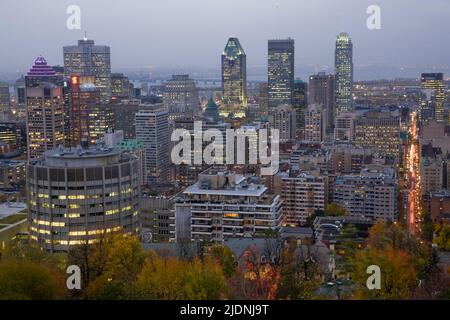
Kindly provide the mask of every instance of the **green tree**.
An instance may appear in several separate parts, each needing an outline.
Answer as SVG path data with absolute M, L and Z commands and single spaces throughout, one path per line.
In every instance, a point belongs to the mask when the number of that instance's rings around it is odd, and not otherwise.
M 172 257 L 168 258 L 162 258 L 153 253 L 146 261 L 142 270 L 138 276 L 133 288 L 132 296 L 136 299 L 177 300 L 187 299 L 202 300 L 218 299 L 226 297 L 228 289 L 220 264 L 213 258 L 195 259 L 191 261 L 177 259 Z
M 314 221 L 316 218 L 317 217 L 321 217 L 325 216 L 325 212 L 322 210 L 315 210 L 311 215 L 307 217 L 305 224 L 305 227 L 313 227 Z
M 331 203 L 327 205 L 324 211 L 326 217 L 327 216 L 343 216 L 347 214 L 347 209 L 335 203 Z
M 145 256 L 142 250 L 141 244 L 137 238 L 127 234 L 112 234 L 104 237 L 99 243 L 90 246 L 86 249 L 82 245 L 77 252 L 71 254 L 72 263 L 77 264 L 82 268 L 83 278 L 88 280 L 86 287 L 85 294 L 88 298 L 97 299 L 119 299 L 126 298 L 128 293 L 128 285 L 135 280 L 143 265 Z
M 443 226 L 438 226 L 436 229 L 436 233 L 437 235 L 435 239 L 434 238 L 434 243 L 437 244 L 438 248 L 445 251 L 450 251 L 450 225 L 445 225 Z
M 208 248 L 210 255 L 218 261 L 222 267 L 224 275 L 228 278 L 232 276 L 236 273 L 237 263 L 233 252 L 228 247 L 224 246 L 213 246 L 209 248 Z
M 354 258 L 357 251 L 361 244 L 360 239 L 358 239 L 358 231 L 353 224 L 348 224 L 343 227 L 341 232 L 337 238 L 336 249 L 337 258 L 336 261 L 340 268 L 347 272 L 351 272 L 354 267 Z

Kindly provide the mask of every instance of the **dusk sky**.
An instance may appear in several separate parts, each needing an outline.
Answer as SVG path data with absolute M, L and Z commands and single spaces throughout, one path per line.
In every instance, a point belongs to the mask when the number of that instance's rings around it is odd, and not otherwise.
M 342 31 L 348 32 L 354 41 L 354 65 L 380 64 L 384 65 L 449 68 L 450 62 L 450 42 L 447 35 L 450 30 L 450 0 L 237 0 L 42 0 L 38 1 L 22 0 L 1 0 L 0 5 L 0 39 L 1 47 L 0 72 L 22 72 L 29 68 L 37 55 L 43 54 L 51 65 L 62 64 L 62 46 L 76 43 L 85 33 L 99 44 L 105 44 L 111 47 L 113 70 L 148 66 L 165 67 L 220 68 L 220 56 L 228 37 L 235 36 L 239 38 L 247 54 L 248 67 L 266 66 L 267 39 L 292 37 L 296 41 L 296 66 L 332 67 L 334 62 L 334 43 L 336 35 Z M 66 28 L 66 8 L 72 4 L 81 6 L 81 30 L 70 30 Z M 375 3 L 381 7 L 381 30 L 370 30 L 366 28 L 367 7 Z

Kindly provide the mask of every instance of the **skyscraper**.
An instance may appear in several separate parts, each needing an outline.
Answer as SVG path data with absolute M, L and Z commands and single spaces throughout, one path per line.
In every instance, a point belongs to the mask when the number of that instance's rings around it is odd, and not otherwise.
M 28 159 L 39 158 L 45 151 L 53 149 L 64 143 L 64 91 L 62 79 L 58 78 L 52 67 L 48 66 L 46 60 L 41 56 L 39 56 L 25 78 L 26 86 L 27 129 L 28 141 Z
M 268 87 L 269 109 L 273 109 L 282 104 L 292 104 L 292 96 L 294 84 L 294 40 L 290 39 L 285 40 L 268 40 Z
M 445 92 L 445 85 L 443 81 L 443 73 L 423 73 L 421 76 L 421 87 L 423 95 L 420 107 L 422 120 L 427 121 L 433 119 L 440 122 L 444 121 L 444 105 L 446 97 Z
M 171 79 L 166 82 L 163 96 L 164 104 L 169 113 L 170 120 L 187 116 L 193 116 L 197 114 L 199 110 L 199 101 L 198 92 L 194 80 L 189 78 L 189 75 L 173 75 Z
M 107 46 L 103 46 L 95 45 L 94 41 L 86 38 L 78 41 L 78 45 L 74 46 L 66 46 L 63 48 L 64 58 L 64 68 L 65 76 L 69 77 L 73 75 L 84 76 L 95 76 L 95 85 L 100 92 L 101 102 L 107 103 L 111 98 L 111 75 L 110 48 Z
M 146 169 L 144 173 L 144 180 L 149 186 L 153 187 L 159 184 L 167 183 L 168 179 L 169 157 L 169 145 L 170 139 L 169 134 L 168 113 L 161 104 L 153 106 L 144 106 L 135 114 L 136 140 L 143 145 L 145 154 L 145 163 Z
M 229 39 L 222 55 L 222 83 L 223 105 L 223 110 L 221 111 L 223 115 L 227 116 L 231 114 L 235 117 L 244 117 L 247 105 L 247 87 L 246 64 L 246 55 L 238 39 L 236 38 L 229 38 Z
M 67 132 L 70 137 L 70 146 L 75 146 L 80 145 L 82 141 L 89 141 L 89 119 L 88 106 L 94 104 L 99 104 L 99 94 L 93 83 L 89 83 L 89 77 L 72 76 L 70 79 L 70 84 L 71 100 L 70 109 L 68 120 L 68 127 Z M 91 77 L 92 81 L 95 78 Z M 80 84 L 82 80 L 84 83 Z
M 326 112 L 327 116 L 327 120 L 326 127 L 327 131 L 331 131 L 334 125 L 335 113 L 334 107 L 335 103 L 335 76 L 331 74 L 325 74 L 325 72 L 320 72 L 317 74 L 311 75 L 309 78 L 308 98 L 308 102 L 312 104 L 321 104 L 324 108 Z
M 353 74 L 353 45 L 351 39 L 347 33 L 342 33 L 338 35 L 336 42 L 335 57 L 335 75 L 336 79 L 335 92 L 336 106 L 335 104 L 336 111 L 335 116 L 343 112 L 347 112 L 352 111 L 353 107 L 352 98 Z

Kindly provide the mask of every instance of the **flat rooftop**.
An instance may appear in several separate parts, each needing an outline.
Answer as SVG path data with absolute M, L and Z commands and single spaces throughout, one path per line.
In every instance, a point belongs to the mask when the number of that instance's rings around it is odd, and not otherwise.
M 120 151 L 114 148 L 108 147 L 84 148 L 76 147 L 78 148 L 61 148 L 55 149 L 45 152 L 45 157 L 57 158 L 64 159 L 73 159 L 90 158 L 94 158 L 108 156 L 112 156 L 119 155 Z
M 200 183 L 198 181 L 197 183 L 188 187 L 184 192 L 186 194 L 211 195 L 236 196 L 241 196 L 258 197 L 262 195 L 266 192 L 267 188 L 263 185 L 259 184 L 250 184 L 245 186 L 241 185 L 238 185 L 233 188 L 227 189 L 226 188 L 222 189 L 205 189 L 200 187 Z

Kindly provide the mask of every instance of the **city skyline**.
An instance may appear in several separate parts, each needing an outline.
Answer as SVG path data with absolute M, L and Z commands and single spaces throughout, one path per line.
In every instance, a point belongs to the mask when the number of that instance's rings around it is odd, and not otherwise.
M 65 13 L 70 2 L 62 1 L 56 5 L 50 5 L 48 1 L 42 1 L 40 7 L 31 10 L 22 4 L 20 11 L 25 23 L 17 27 L 7 28 L 9 32 L 2 33 L 0 40 L 9 43 L 9 50 L 4 52 L 0 67 L 3 72 L 25 71 L 29 63 L 29 51 L 34 56 L 41 54 L 54 65 L 63 65 L 63 58 L 59 48 L 75 43 L 84 36 L 85 30 L 89 39 L 93 39 L 100 45 L 111 46 L 112 68 L 116 70 L 158 67 L 192 68 L 197 67 L 220 69 L 219 55 L 225 38 L 237 36 L 247 52 L 249 69 L 267 66 L 267 53 L 265 49 L 268 39 L 279 39 L 290 37 L 298 42 L 295 59 L 297 68 L 311 67 L 318 72 L 332 69 L 333 61 L 332 49 L 336 35 L 344 31 L 350 34 L 355 44 L 355 70 L 371 65 L 381 65 L 387 67 L 404 68 L 404 74 L 409 75 L 407 67 L 414 65 L 430 72 L 433 67 L 444 69 L 449 67 L 448 56 L 449 46 L 438 37 L 439 31 L 450 27 L 442 15 L 450 11 L 450 4 L 440 0 L 433 0 L 425 5 L 415 1 L 416 5 L 406 1 L 398 1 L 394 4 L 387 1 L 380 1 L 382 25 L 380 30 L 369 30 L 366 26 L 368 1 L 360 1 L 356 4 L 322 0 L 316 4 L 288 1 L 259 1 L 260 6 L 255 10 L 255 0 L 239 3 L 241 10 L 235 10 L 225 28 L 211 20 L 228 14 L 236 4 L 232 0 L 228 6 L 222 3 L 208 3 L 202 0 L 197 0 L 183 12 L 189 19 L 183 16 L 179 20 L 180 12 L 168 9 L 178 1 L 152 3 L 132 2 L 139 10 L 133 10 L 137 17 L 131 20 L 127 12 L 121 12 L 122 4 L 116 3 L 105 6 L 79 1 L 82 15 L 80 30 L 67 30 L 65 23 L 69 15 Z M 2 9 L 1 25 L 16 26 L 17 22 L 9 20 L 15 15 L 7 13 L 17 7 L 16 2 Z M 370 70 L 360 75 L 355 71 L 355 80 L 381 76 Z M 150 31 L 166 24 L 160 17 L 173 17 L 163 33 Z M 24 42 L 13 40 L 23 38 L 32 33 L 33 37 Z M 100 6 L 106 20 L 95 18 L 99 14 Z M 250 19 L 245 12 L 254 12 Z M 197 46 L 189 45 L 196 38 Z M 192 10 L 200 7 L 202 11 L 198 13 Z M 257 28 L 257 35 L 249 35 Z M 116 23 L 119 18 L 127 23 Z M 414 53 L 409 51 L 410 47 L 415 47 Z M 146 12 L 152 18 L 146 20 Z M 419 37 L 421 45 L 416 45 Z M 278 22 L 266 24 L 265 21 Z M 130 34 L 141 35 L 136 38 Z M 45 20 L 41 21 L 41 16 L 45 16 Z M 418 13 L 423 13 L 419 20 Z M 209 36 L 213 31 L 214 37 Z M 314 18 L 321 15 L 321 19 Z
M 0 62 L 0 300 L 212 300 L 243 301 L 221 307 L 191 306 L 167 309 L 167 314 L 209 316 L 279 316 L 269 301 L 322 300 L 450 300 L 450 62 L 450 46 L 440 34 L 450 28 L 450 1 L 382 0 L 375 4 L 368 0 L 133 0 L 59 1 L 41 0 L 33 5 L 19 1 L 0 7 L 0 27 L 7 26 L 0 36 L 4 48 Z

